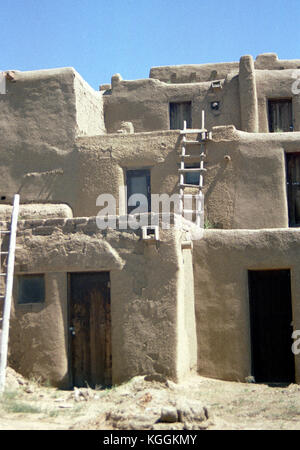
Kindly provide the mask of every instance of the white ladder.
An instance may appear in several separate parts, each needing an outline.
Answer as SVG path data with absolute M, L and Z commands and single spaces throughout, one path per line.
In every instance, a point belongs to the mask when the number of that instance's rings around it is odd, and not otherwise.
M 202 191 L 203 189 L 203 174 L 207 171 L 204 167 L 204 161 L 206 157 L 205 148 L 205 142 L 212 139 L 212 133 L 207 131 L 204 126 L 205 120 L 204 110 L 202 113 L 202 120 L 201 129 L 186 129 L 186 121 L 184 121 L 183 129 L 180 133 L 182 136 L 181 159 L 179 171 L 179 193 L 180 197 L 179 212 L 183 217 L 185 214 L 196 215 L 196 225 L 202 228 L 204 227 L 204 195 Z M 192 146 L 194 145 L 200 146 L 199 160 L 200 160 L 199 168 L 186 168 L 185 164 L 187 160 L 192 158 L 195 159 L 195 156 L 186 154 L 186 147 Z M 188 184 L 184 182 L 186 173 L 199 173 L 199 184 Z M 184 200 L 189 200 L 193 201 L 194 197 L 196 200 L 196 209 L 186 209 L 184 206 Z M 198 188 L 198 193 L 196 196 L 192 194 L 184 194 L 184 188 Z M 200 140 L 186 140 L 186 134 L 196 134 L 200 135 Z
M 3 316 L 0 325 L 0 382 L 0 394 L 3 393 L 5 386 L 5 381 L 8 347 L 9 325 L 11 306 L 14 271 L 15 252 L 16 244 L 17 225 L 19 208 L 19 196 L 17 193 L 14 198 L 13 208 L 11 218 L 10 229 L 2 230 L 0 228 L 0 267 L 1 289 L 5 283 L 5 293 L 1 291 L 0 300 L 0 305 L 4 299 L 3 310 Z M 2 251 L 3 235 L 10 235 L 8 251 Z M 2 256 L 7 257 L 6 272 L 2 267 L 3 263 Z

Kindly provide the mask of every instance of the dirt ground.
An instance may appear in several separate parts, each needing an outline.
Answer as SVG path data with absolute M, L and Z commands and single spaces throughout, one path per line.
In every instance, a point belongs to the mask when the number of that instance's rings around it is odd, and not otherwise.
M 145 381 L 144 377 L 135 377 L 127 383 L 110 389 L 98 390 L 84 388 L 65 391 L 41 385 L 37 380 L 26 380 L 9 368 L 7 376 L 7 384 L 5 392 L 0 400 L 0 430 L 95 430 L 124 429 L 166 429 L 170 430 L 191 429 L 224 430 L 269 430 L 273 429 L 300 430 L 300 385 L 292 384 L 288 386 L 270 386 L 261 384 L 228 382 L 206 378 L 196 375 L 190 377 L 180 384 L 176 384 L 170 381 Z M 180 417 L 180 410 L 184 412 Z

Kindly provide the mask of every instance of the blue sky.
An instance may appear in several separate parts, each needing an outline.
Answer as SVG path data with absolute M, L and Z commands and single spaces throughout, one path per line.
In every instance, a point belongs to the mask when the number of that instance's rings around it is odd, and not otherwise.
M 239 60 L 241 55 L 248 54 L 256 55 L 265 52 L 276 52 L 281 59 L 300 58 L 300 0 L 171 0 L 2 0 L 0 4 L 0 37 L 1 43 L 0 70 L 16 69 L 21 70 L 32 70 L 58 67 L 73 66 L 96 90 L 100 84 L 109 83 L 113 73 L 120 73 L 124 79 L 147 78 L 151 66 L 178 64 L 196 64 Z

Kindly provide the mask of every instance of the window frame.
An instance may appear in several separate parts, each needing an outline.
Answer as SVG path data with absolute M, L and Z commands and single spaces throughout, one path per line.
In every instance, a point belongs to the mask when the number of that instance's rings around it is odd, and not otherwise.
M 134 209 L 138 207 L 139 206 L 128 206 L 128 201 L 131 195 L 136 194 L 138 194 L 138 192 L 133 192 L 129 187 L 129 179 L 132 177 L 140 175 L 144 175 L 146 177 L 147 189 L 148 211 L 148 213 L 151 212 L 151 169 L 149 168 L 135 168 L 133 169 L 126 169 L 126 183 L 127 191 L 126 208 L 127 214 L 130 214 Z
M 192 108 L 193 104 L 192 100 L 185 100 L 183 101 L 175 101 L 169 102 L 169 122 L 170 130 L 184 129 L 183 128 L 183 121 L 186 120 L 187 122 L 187 128 L 192 128 Z M 174 112 L 172 112 L 172 106 L 170 105 L 175 105 L 178 107 L 184 105 L 189 105 L 189 119 L 184 118 L 181 110 L 180 115 L 182 118 L 182 124 L 178 126 L 173 125 L 174 120 L 172 116 L 173 113 L 174 115 Z M 177 122 L 181 119 L 177 117 L 176 122 Z M 176 113 L 178 114 L 178 110 Z
M 274 133 L 279 131 L 276 131 L 275 127 L 272 121 L 272 113 L 271 108 L 272 104 L 282 104 L 286 103 L 290 104 L 290 125 L 289 130 L 284 130 L 280 131 L 281 132 L 292 132 L 294 123 L 293 116 L 293 101 L 292 97 L 286 97 L 282 98 L 267 98 L 267 108 L 268 128 L 270 133 Z
M 46 291 L 45 274 L 41 273 L 36 273 L 32 274 L 20 274 L 17 276 L 18 280 L 18 284 L 17 301 L 18 306 L 31 305 L 35 305 L 44 304 L 46 299 Z M 27 298 L 31 301 L 21 301 L 22 293 L 24 296 L 24 287 L 22 287 L 22 283 L 27 279 L 28 280 L 29 279 L 38 278 L 38 276 L 41 280 L 41 285 L 40 287 L 42 296 L 38 300 L 34 300 L 32 296 Z M 23 293 L 22 291 L 23 288 Z
M 194 172 L 186 172 L 184 175 L 184 184 L 190 185 L 193 186 L 198 186 L 200 182 L 200 170 L 199 172 L 192 173 Z M 191 169 L 195 168 L 200 169 L 200 162 L 196 162 L 192 163 L 186 163 L 185 166 L 186 169 Z M 198 179 L 196 183 L 190 182 L 186 179 L 190 176 L 197 176 Z

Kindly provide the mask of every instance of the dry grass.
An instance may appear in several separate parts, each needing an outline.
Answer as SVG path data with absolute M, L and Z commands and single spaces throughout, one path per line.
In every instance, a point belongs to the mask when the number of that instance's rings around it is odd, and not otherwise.
M 232 430 L 245 429 L 300 429 L 300 386 L 296 385 L 272 387 L 265 385 L 229 382 L 210 379 L 198 376 L 194 376 L 179 384 L 172 383 L 168 385 L 161 383 L 145 382 L 142 377 L 137 377 L 126 384 L 109 389 L 89 390 L 90 398 L 75 402 L 74 394 L 70 391 L 62 391 L 52 387 L 46 387 L 36 380 L 32 380 L 25 384 L 13 389 L 8 389 L 0 399 L 0 429 L 90 429 L 109 428 L 110 424 L 105 421 L 106 413 L 117 407 L 122 408 L 130 414 L 139 414 L 147 407 L 158 408 L 168 403 L 186 400 L 198 401 L 207 407 L 213 418 L 213 423 L 208 429 L 228 429 Z M 144 398 L 150 399 L 146 405 L 141 402 Z

